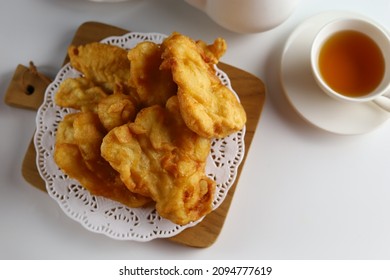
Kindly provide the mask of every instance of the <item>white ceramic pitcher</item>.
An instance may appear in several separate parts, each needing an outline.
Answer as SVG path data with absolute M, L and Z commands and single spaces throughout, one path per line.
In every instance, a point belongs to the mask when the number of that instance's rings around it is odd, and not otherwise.
M 253 33 L 262 32 L 274 28 L 286 20 L 294 10 L 300 0 L 184 0 L 189 4 L 203 11 L 218 24 L 225 28 L 238 33 Z

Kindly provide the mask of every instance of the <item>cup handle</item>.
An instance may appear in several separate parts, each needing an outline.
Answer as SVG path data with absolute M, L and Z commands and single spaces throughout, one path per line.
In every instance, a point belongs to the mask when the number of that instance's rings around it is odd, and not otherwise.
M 390 113 L 390 93 L 387 93 L 387 94 L 380 96 L 374 99 L 373 102 L 380 107 Z

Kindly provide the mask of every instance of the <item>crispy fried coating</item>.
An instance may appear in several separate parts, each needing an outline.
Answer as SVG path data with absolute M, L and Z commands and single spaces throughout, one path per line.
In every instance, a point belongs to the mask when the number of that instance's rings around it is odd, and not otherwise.
M 212 203 L 215 190 L 215 182 L 205 175 L 206 162 L 210 149 L 211 141 L 198 135 L 187 128 L 181 116 L 177 97 L 173 96 L 169 99 L 165 108 L 157 105 L 146 108 L 139 112 L 134 122 L 113 129 L 104 137 L 101 149 L 102 155 L 121 176 L 122 180 L 131 191 L 151 197 L 156 203 L 157 213 L 177 224 L 183 225 L 200 218 L 212 210 Z
M 68 53 L 71 65 L 76 69 L 82 73 L 95 84 L 101 86 L 106 90 L 113 92 L 116 84 L 127 84 L 130 77 L 130 64 L 127 58 L 127 51 L 124 49 L 117 46 L 96 42 L 94 42 L 79 46 L 71 45 L 68 49 Z
M 113 171 L 108 168 L 108 163 L 101 157 L 100 152 L 100 147 L 102 140 L 106 133 L 104 128 L 100 122 L 100 120 L 96 113 L 89 112 L 84 113 L 79 113 L 76 117 L 73 122 L 73 127 L 74 139 L 78 146 L 85 162 L 90 167 L 91 171 L 98 171 L 96 176 L 107 177 L 113 177 Z
M 134 103 L 135 103 L 129 95 L 124 94 L 120 92 L 117 92 L 101 100 L 98 105 L 97 110 L 100 121 L 107 131 L 109 131 L 114 128 L 121 125 L 134 120 L 137 113 L 137 109 Z
M 96 115 L 90 112 L 88 113 L 78 113 L 66 115 L 60 124 L 57 131 L 55 148 L 54 153 L 54 159 L 57 165 L 69 176 L 79 181 L 81 185 L 87 189 L 91 194 L 105 197 L 112 199 L 130 207 L 140 207 L 150 203 L 150 199 L 129 191 L 120 179 L 119 174 L 101 157 L 99 151 L 97 154 L 95 149 L 100 150 L 100 146 L 103 136 L 100 124 Z
M 111 165 L 114 169 L 118 171 L 121 179 L 130 191 L 149 197 L 151 196 L 147 184 L 147 180 L 145 172 L 150 168 L 147 156 L 143 154 L 140 144 L 132 134 L 127 124 L 112 129 L 104 138 L 101 147 L 101 154 Z
M 162 43 L 163 51 L 163 61 L 162 68 L 172 70 L 173 78 L 178 86 L 178 95 L 181 113 L 186 124 L 191 130 L 204 137 L 213 138 L 221 138 L 239 130 L 245 125 L 246 119 L 246 114 L 243 107 L 230 89 L 223 85 L 219 79 L 215 74 L 215 71 L 211 64 L 205 61 L 204 49 L 200 47 L 192 40 L 186 36 L 176 33 L 174 33 Z
M 203 50 L 199 53 L 201 53 L 205 62 L 213 64 L 217 64 L 222 56 L 224 55 L 227 49 L 227 45 L 225 40 L 222 38 L 217 38 L 211 45 L 207 45 L 207 43 L 201 40 L 197 40 L 196 43 L 197 46 Z
M 74 137 L 74 131 L 73 124 L 78 114 L 76 113 L 72 113 L 74 114 L 69 114 L 64 116 L 64 117 L 59 124 L 58 127 L 56 134 L 56 140 L 55 144 L 60 144 L 64 143 L 77 145 L 76 141 Z
M 90 111 L 97 112 L 97 104 L 103 99 L 108 96 L 100 87 L 96 86 L 88 79 L 84 77 L 80 77 L 78 78 L 69 78 L 65 80 L 61 83 L 57 92 L 55 96 L 55 102 L 58 106 L 71 108 L 84 111 Z
M 169 70 L 161 70 L 160 66 L 162 62 L 161 55 L 161 49 L 158 44 L 151 42 L 143 42 L 138 44 L 128 52 L 128 58 L 131 64 L 130 73 L 130 78 L 129 82 L 131 86 L 135 88 L 139 97 L 140 102 L 143 107 L 146 107 L 154 105 L 158 105 L 165 106 L 166 101 L 173 95 L 175 95 L 177 91 L 177 86 L 173 81 L 171 71 Z

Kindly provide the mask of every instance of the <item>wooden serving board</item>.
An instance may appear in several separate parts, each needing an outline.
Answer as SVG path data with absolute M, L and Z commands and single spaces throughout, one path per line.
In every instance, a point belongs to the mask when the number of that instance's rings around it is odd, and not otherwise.
M 195 226 L 187 229 L 173 237 L 168 239 L 172 241 L 189 246 L 202 248 L 207 247 L 213 244 L 219 235 L 224 223 L 235 191 L 239 181 L 239 178 L 257 126 L 265 99 L 265 87 L 262 81 L 251 74 L 239 69 L 221 62 L 218 67 L 226 73 L 227 73 L 231 81 L 232 86 L 238 94 L 247 114 L 246 132 L 245 139 L 245 154 L 244 159 L 238 170 L 237 178 L 220 207 L 208 215 L 202 222 Z M 85 22 L 77 30 L 71 43 L 77 45 L 100 40 L 110 36 L 121 36 L 129 31 L 102 23 L 94 22 Z M 39 174 L 36 164 L 36 153 L 33 142 L 31 141 L 24 159 L 22 167 L 22 176 L 32 185 L 46 192 L 45 183 Z M 44 91 L 36 91 L 28 96 L 20 90 L 16 90 L 9 88 L 5 97 L 5 102 L 9 105 L 32 109 L 38 109 L 40 105 L 43 101 Z M 249 191 L 252 186 L 241 186 Z M 66 56 L 64 64 L 69 60 Z

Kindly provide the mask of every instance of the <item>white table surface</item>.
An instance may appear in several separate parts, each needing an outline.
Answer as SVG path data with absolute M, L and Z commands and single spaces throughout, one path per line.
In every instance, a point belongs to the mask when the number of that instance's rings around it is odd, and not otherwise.
M 0 90 L 2 99 L 17 64 L 27 65 L 32 59 L 40 70 L 53 78 L 60 67 L 68 45 L 77 27 L 85 21 L 99 21 L 135 31 L 169 33 L 176 31 L 210 42 L 218 36 L 224 37 L 228 44 L 228 50 L 222 61 L 243 69 L 262 79 L 267 85 L 267 99 L 226 222 L 216 243 L 205 249 L 194 249 L 163 240 L 157 240 L 145 243 L 113 240 L 105 236 L 89 232 L 76 222 L 67 217 L 47 194 L 30 186 L 21 175 L 21 164 L 35 128 L 35 112 L 10 107 L 0 102 L 0 259 L 390 259 L 390 123 L 386 123 L 372 132 L 356 136 L 342 136 L 323 131 L 304 122 L 287 102 L 282 91 L 277 72 L 281 49 L 287 37 L 297 25 L 312 15 L 331 10 L 346 10 L 361 13 L 368 16 L 390 29 L 390 2 L 386 0 L 303 0 L 291 17 L 280 26 L 268 32 L 246 35 L 232 33 L 218 26 L 204 14 L 180 0 L 149 0 L 111 4 L 96 3 L 80 0 L 2 0 L 0 4 Z

